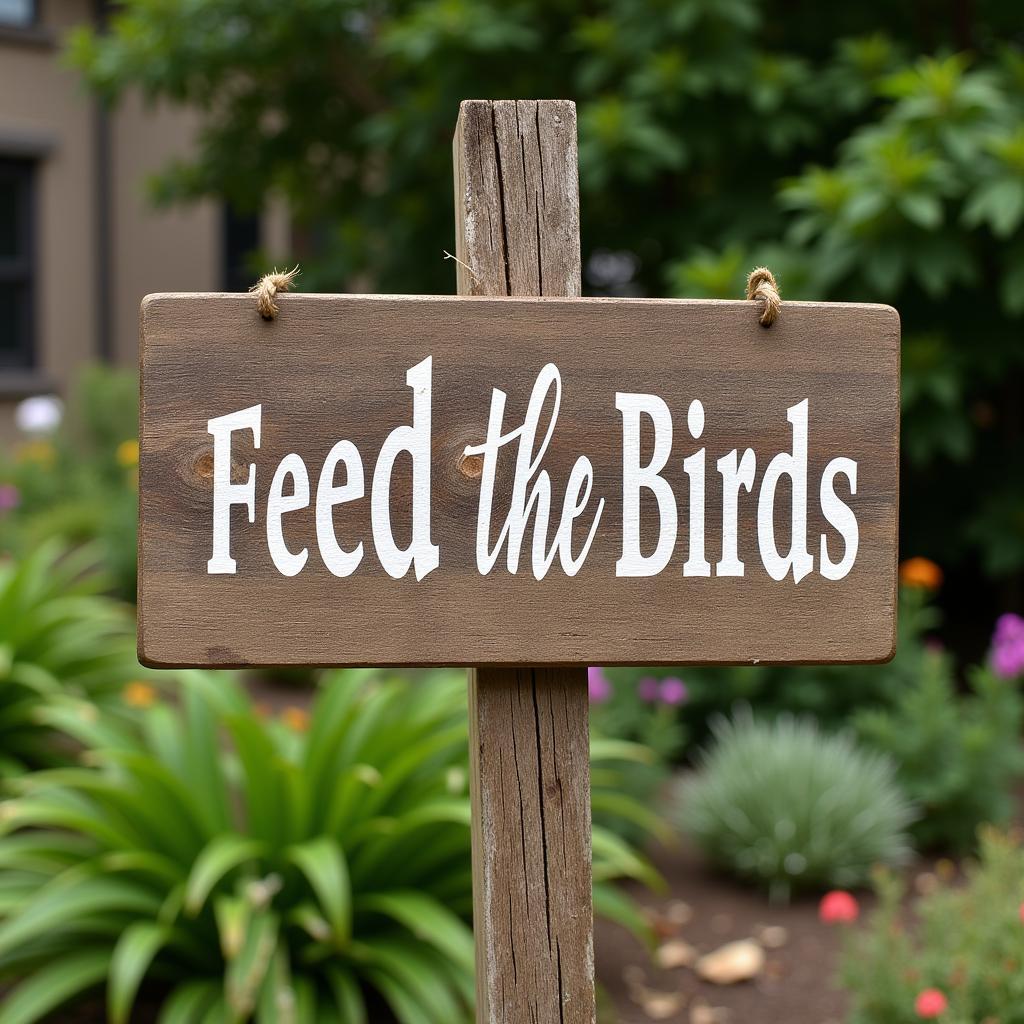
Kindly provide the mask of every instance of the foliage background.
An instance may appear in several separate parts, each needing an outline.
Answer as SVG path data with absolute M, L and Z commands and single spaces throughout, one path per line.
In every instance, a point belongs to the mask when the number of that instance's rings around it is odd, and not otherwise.
M 155 198 L 168 202 L 213 195 L 252 211 L 272 192 L 286 197 L 299 223 L 295 248 L 309 289 L 451 292 L 453 269 L 440 258 L 452 245 L 450 139 L 461 98 L 568 96 L 578 101 L 584 256 L 589 292 L 738 296 L 748 267 L 765 261 L 779 273 L 785 297 L 890 302 L 900 309 L 904 324 L 902 551 L 932 557 L 954 575 L 945 597 L 969 654 L 981 653 L 994 612 L 1020 601 L 1024 548 L 1024 473 L 1011 471 L 1020 458 L 1024 296 L 1024 34 L 1016 0 L 925 0 L 822 6 L 803 0 L 319 0 L 123 0 L 105 37 L 83 30 L 73 41 L 72 60 L 111 102 L 133 85 L 150 97 L 195 105 L 205 112 L 199 149 L 192 160 L 170 167 L 152 184 Z
M 995 613 L 1021 604 L 1024 567 L 1024 474 L 1020 470 L 1024 295 L 1024 27 L 1019 0 L 917 0 L 828 7 L 802 0 L 205 0 L 119 0 L 104 34 L 80 30 L 68 58 L 112 104 L 128 90 L 201 110 L 201 138 L 189 162 L 168 167 L 151 185 L 154 200 L 171 204 L 213 196 L 248 214 L 274 195 L 286 198 L 295 218 L 294 253 L 310 290 L 452 291 L 451 135 L 461 98 L 569 96 L 578 102 L 585 286 L 595 294 L 737 296 L 752 264 L 773 266 L 788 297 L 892 302 L 904 317 L 902 554 L 930 556 L 947 571 L 945 633 L 960 660 L 981 658 Z M 0 974 L 40 971 L 0 1013 L 0 1020 L 27 1020 L 110 970 L 114 1019 L 122 1019 L 151 960 L 166 985 L 195 975 L 156 950 L 168 926 L 208 970 L 207 995 L 217 1005 L 222 980 L 229 995 L 250 947 L 221 941 L 254 882 L 280 875 L 286 888 L 267 930 L 283 940 L 256 980 L 261 993 L 285 988 L 294 965 L 297 999 L 328 988 L 299 952 L 331 935 L 365 969 L 396 937 L 371 907 L 357 931 L 376 951 L 346 945 L 346 913 L 320 896 L 340 889 L 302 878 L 354 851 L 323 831 L 303 827 L 256 851 L 241 830 L 285 806 L 315 806 L 307 755 L 332 718 L 319 702 L 313 715 L 291 707 L 279 722 L 239 693 L 205 712 L 186 694 L 183 711 L 208 723 L 179 730 L 177 704 L 165 706 L 110 634 L 124 634 L 130 612 L 90 593 L 97 580 L 43 541 L 56 535 L 102 563 L 109 577 L 103 590 L 133 593 L 137 455 L 132 379 L 99 373 L 82 379 L 78 404 L 54 436 L 28 440 L 0 470 L 7 517 L 0 516 L 0 549 L 37 553 L 0 573 L 0 722 L 27 739 L 5 771 L 58 764 L 2 783 L 15 797 L 0 813 L 0 866 L 8 867 L 0 915 Z M 904 597 L 899 656 L 885 668 L 694 670 L 684 677 L 591 675 L 595 703 L 594 802 L 598 882 L 626 874 L 653 880 L 630 846 L 656 830 L 650 796 L 684 739 L 699 742 L 709 713 L 745 696 L 765 715 L 786 707 L 812 712 L 826 729 L 851 719 L 860 742 L 891 754 L 908 797 L 925 812 L 916 840 L 952 849 L 972 843 L 976 822 L 1004 819 L 1020 764 L 1021 699 L 1007 674 L 974 673 L 971 694 L 957 693 L 956 659 L 934 649 L 932 610 L 923 595 Z M 201 828 L 171 862 L 166 822 L 143 812 L 162 801 L 150 791 L 183 756 L 177 742 L 205 745 L 199 762 L 227 793 L 249 777 L 272 779 L 244 822 L 205 808 L 209 791 L 179 792 L 181 813 Z M 990 842 L 983 851 L 1000 928 L 978 973 L 1020 951 L 1005 893 L 1018 887 L 1019 849 L 1002 855 Z M 112 881 L 69 915 L 63 885 L 91 886 L 93 872 L 145 873 L 157 867 L 139 913 L 117 906 Z M 397 774 L 418 770 L 418 754 L 360 714 L 345 742 L 389 748 Z M 438 797 L 465 783 L 464 738 L 440 732 L 450 749 L 421 780 Z M 205 892 L 217 901 L 182 916 L 179 897 L 212 848 L 224 870 Z M 407 984 L 445 1019 L 466 985 L 466 970 L 444 991 L 430 986 L 429 965 Z M 467 913 L 465 826 L 460 827 L 451 888 L 438 895 L 454 913 Z M 97 850 L 88 835 L 107 803 L 133 833 Z M 939 982 L 940 960 L 971 953 L 936 942 L 929 922 L 919 976 Z M 602 884 L 594 895 L 599 912 L 641 925 L 631 901 Z M 862 951 L 893 967 L 911 955 L 885 928 Z M 388 781 L 366 807 L 417 814 Z M 362 755 L 349 764 L 352 786 L 388 776 Z M 952 896 L 935 898 L 928 919 L 970 918 Z M 225 749 L 213 722 L 232 722 L 236 742 Z M 399 826 L 367 819 L 373 843 Z M 70 813 L 87 826 L 84 837 L 65 828 Z M 387 998 L 387 971 L 369 987 Z M 303 865 L 285 852 L 305 843 Z M 294 802 L 273 797 L 291 785 Z

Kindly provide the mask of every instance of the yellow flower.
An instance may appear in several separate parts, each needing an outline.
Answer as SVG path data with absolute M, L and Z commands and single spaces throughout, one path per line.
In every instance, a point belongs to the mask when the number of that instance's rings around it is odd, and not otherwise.
M 119 464 L 127 469 L 138 465 L 139 457 L 139 444 L 137 440 L 125 440 L 119 444 L 116 450 L 116 459 Z
M 920 557 L 913 557 L 900 564 L 899 571 L 899 580 L 902 585 L 930 590 L 936 590 L 941 586 L 943 579 L 943 572 L 937 564 L 926 558 Z
M 51 443 L 41 440 L 35 440 L 22 445 L 18 452 L 18 461 L 26 463 L 35 463 L 48 468 L 53 466 L 56 459 L 56 450 Z
M 308 730 L 310 722 L 309 714 L 305 709 L 294 706 L 288 706 L 281 713 L 281 719 L 288 727 L 297 732 L 304 732 Z
M 142 681 L 133 681 L 126 686 L 122 695 L 124 702 L 131 707 L 138 708 L 148 708 L 157 703 L 158 696 L 157 691 L 152 685 Z

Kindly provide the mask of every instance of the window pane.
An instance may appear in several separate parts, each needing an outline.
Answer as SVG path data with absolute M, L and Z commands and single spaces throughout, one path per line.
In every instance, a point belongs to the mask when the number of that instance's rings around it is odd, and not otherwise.
M 33 23 L 35 12 L 35 0 L 0 0 L 0 24 L 29 25 Z
M 32 246 L 32 183 L 35 167 L 30 161 L 0 158 L 0 311 L 0 368 L 26 368 L 33 365 L 33 316 L 34 300 Z M 0 0 L 1 6 L 9 0 Z
M 24 285 L 11 283 L 0 283 L 0 309 L 4 309 L 4 315 L 0 319 L 0 367 L 27 367 L 31 365 L 31 354 L 27 344 L 29 333 L 29 291 Z
M 253 273 L 248 261 L 261 245 L 261 223 L 258 215 L 239 214 L 227 203 L 223 211 L 223 286 L 226 291 L 239 292 L 246 292 L 253 281 Z
M 6 172 L 0 164 L 0 259 L 15 257 L 21 254 L 19 225 L 21 220 L 20 202 L 23 190 L 17 176 Z M 5 0 L 0 0 L 1 5 Z

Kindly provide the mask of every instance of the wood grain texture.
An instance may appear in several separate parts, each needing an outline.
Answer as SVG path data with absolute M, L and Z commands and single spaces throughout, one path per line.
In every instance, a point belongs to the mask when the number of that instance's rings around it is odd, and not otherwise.
M 586 670 L 579 668 L 471 669 L 470 681 L 471 792 L 473 811 L 474 917 L 477 960 L 477 1019 L 480 1024 L 531 1024 L 542 1021 L 588 1024 L 594 1020 L 588 700 Z
M 459 258 L 458 285 L 459 295 L 579 297 L 581 276 L 575 103 L 554 99 L 550 101 L 467 101 L 462 104 L 452 148 L 455 168 L 456 254 Z
M 592 917 L 588 691 L 584 667 L 557 669 L 474 668 L 469 677 L 471 786 L 473 817 L 474 920 L 477 958 L 477 1019 L 480 1024 L 592 1024 L 595 1017 Z M 575 107 L 568 101 L 524 102 L 463 102 L 454 140 L 457 246 L 462 261 L 458 283 L 461 294 L 579 296 L 580 259 Z
M 148 299 L 143 323 L 140 575 L 141 650 L 156 665 L 365 664 L 479 665 L 872 661 L 890 656 L 894 635 L 898 422 L 898 318 L 888 307 L 788 302 L 771 330 L 759 327 L 754 303 L 671 300 L 518 298 L 283 296 L 277 321 L 261 322 L 248 295 L 165 295 Z M 367 546 L 362 565 L 345 580 L 330 575 L 319 556 L 312 508 L 287 514 L 284 533 L 293 549 L 309 546 L 309 562 L 291 579 L 277 572 L 267 550 L 266 500 L 274 470 L 287 452 L 302 455 L 314 489 L 321 465 L 336 440 L 350 438 L 361 452 L 368 488 L 378 452 L 391 429 L 412 419 L 405 372 L 428 354 L 433 356 L 431 531 L 441 565 L 423 579 L 386 577 L 374 552 L 368 497 L 336 508 L 338 543 Z M 506 424 L 521 423 L 536 375 L 549 360 L 559 365 L 563 381 L 562 407 L 545 461 L 557 510 L 576 456 L 587 454 L 595 467 L 594 495 L 607 501 L 593 547 L 577 577 L 566 577 L 557 562 L 541 581 L 529 567 L 529 532 L 518 574 L 507 573 L 503 556 L 486 577 L 476 569 L 475 538 L 480 482 L 464 465 L 463 448 L 484 438 L 493 387 L 507 392 Z M 701 445 L 707 448 L 706 554 L 713 563 L 720 554 L 722 479 L 713 462 L 735 448 L 757 450 L 756 492 L 769 458 L 793 444 L 785 409 L 806 398 L 809 402 L 808 540 L 815 557 L 822 532 L 840 549 L 817 501 L 818 481 L 827 462 L 841 455 L 858 460 L 858 493 L 849 500 L 861 532 L 856 564 L 845 580 L 827 581 L 816 570 L 800 582 L 771 580 L 758 555 L 755 493 L 739 495 L 739 552 L 747 570 L 744 577 L 686 578 L 688 482 L 681 462 Z M 675 443 L 664 474 L 678 498 L 679 534 L 671 562 L 657 577 L 616 579 L 614 565 L 622 550 L 622 420 L 614 405 L 617 390 L 659 394 L 672 410 Z M 211 551 L 212 463 L 208 418 L 263 404 L 263 443 L 255 452 L 248 435 L 239 436 L 234 452 L 239 471 L 256 463 L 256 523 L 234 509 L 231 539 L 238 575 L 207 575 Z M 399 541 L 408 536 L 409 472 L 401 459 L 393 483 L 393 512 Z M 495 488 L 494 532 L 505 516 L 513 475 L 511 456 L 503 456 Z M 706 427 L 699 443 L 688 437 L 685 412 L 694 397 L 706 406 Z M 657 508 L 643 502 L 641 533 L 653 537 Z M 781 545 L 789 528 L 781 489 L 776 523 Z

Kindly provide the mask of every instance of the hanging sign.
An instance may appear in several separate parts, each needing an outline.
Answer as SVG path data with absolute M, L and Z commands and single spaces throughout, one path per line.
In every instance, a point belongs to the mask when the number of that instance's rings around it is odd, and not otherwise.
M 894 641 L 898 476 L 899 320 L 889 306 L 787 302 L 773 328 L 763 329 L 752 302 L 615 299 L 513 299 L 290 295 L 273 323 L 262 322 L 246 295 L 161 294 L 143 302 L 139 601 L 141 658 L 152 665 L 457 665 L 877 661 L 891 657 Z

